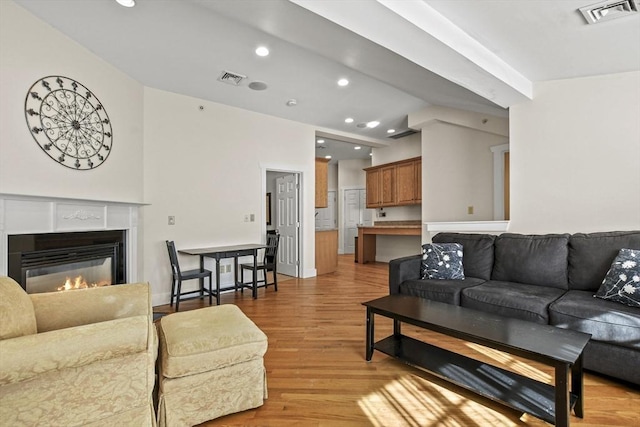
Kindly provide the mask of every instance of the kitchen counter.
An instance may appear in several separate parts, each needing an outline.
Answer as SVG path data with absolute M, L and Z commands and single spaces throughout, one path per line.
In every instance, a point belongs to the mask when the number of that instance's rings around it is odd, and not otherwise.
M 324 229 L 315 231 L 315 254 L 316 274 L 320 275 L 337 271 L 338 249 L 338 229 Z
M 407 221 L 381 221 L 375 222 L 373 226 L 358 226 L 358 240 L 357 257 L 356 262 L 361 263 L 374 262 L 376 255 L 376 235 L 393 235 L 422 236 L 422 224 L 420 220 L 409 220 Z

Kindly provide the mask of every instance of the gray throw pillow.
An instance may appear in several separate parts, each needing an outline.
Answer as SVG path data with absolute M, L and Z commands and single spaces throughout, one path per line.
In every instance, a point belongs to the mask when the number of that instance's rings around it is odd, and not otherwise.
M 439 279 L 462 280 L 465 278 L 463 264 L 463 246 L 458 243 L 434 243 L 430 244 L 426 244 L 422 246 L 421 279 Z
M 612 264 L 595 296 L 606 300 L 613 301 L 640 308 L 640 250 L 628 249 L 621 249 Z

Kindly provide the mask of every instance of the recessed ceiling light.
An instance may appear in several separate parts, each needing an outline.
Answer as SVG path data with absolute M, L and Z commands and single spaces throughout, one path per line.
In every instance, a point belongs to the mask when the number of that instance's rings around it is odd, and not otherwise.
M 377 127 L 380 123 L 379 121 L 369 121 L 371 122 L 367 122 L 366 125 L 367 128 L 373 128 Z
M 330 159 L 333 157 L 331 155 L 327 155 L 326 154 L 325 159 Z
M 359 150 L 362 148 L 360 146 L 356 146 L 355 145 L 354 150 Z
M 326 141 L 323 139 L 318 139 L 317 142 L 318 144 L 322 144 Z
M 116 0 L 119 5 L 126 7 L 130 7 L 128 8 L 135 6 L 135 0 Z
M 265 82 L 259 81 L 253 81 L 255 82 L 251 82 L 248 86 L 250 89 L 258 91 L 266 90 L 268 86 L 267 85 Z
M 269 49 L 263 46 L 259 46 L 255 51 L 256 55 L 260 56 L 261 57 L 265 57 L 269 55 Z
M 349 84 L 349 80 L 345 79 L 347 78 L 343 78 L 337 81 L 338 85 L 342 87 L 347 86 Z
M 353 123 L 354 121 L 354 119 L 349 117 L 350 118 L 346 118 L 345 121 L 345 123 Z
M 389 134 L 394 133 L 395 131 L 395 129 L 388 129 L 387 132 Z
M 371 153 L 370 151 L 369 156 L 372 156 L 372 152 Z

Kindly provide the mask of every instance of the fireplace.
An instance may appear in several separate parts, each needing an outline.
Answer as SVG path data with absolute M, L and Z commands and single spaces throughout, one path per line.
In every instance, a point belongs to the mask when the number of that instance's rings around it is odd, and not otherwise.
M 125 283 L 126 273 L 126 230 L 121 230 L 102 231 L 8 235 L 8 275 L 18 282 L 29 293 L 46 292 Z

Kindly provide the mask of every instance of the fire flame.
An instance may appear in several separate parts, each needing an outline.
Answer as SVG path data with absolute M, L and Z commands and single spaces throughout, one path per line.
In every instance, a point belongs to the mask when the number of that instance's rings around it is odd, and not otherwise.
M 64 285 L 57 288 L 58 291 L 62 291 L 80 289 L 84 289 L 88 288 L 106 286 L 111 284 L 107 281 L 103 281 L 96 283 L 88 284 L 82 276 L 79 276 L 74 279 L 67 277 Z

